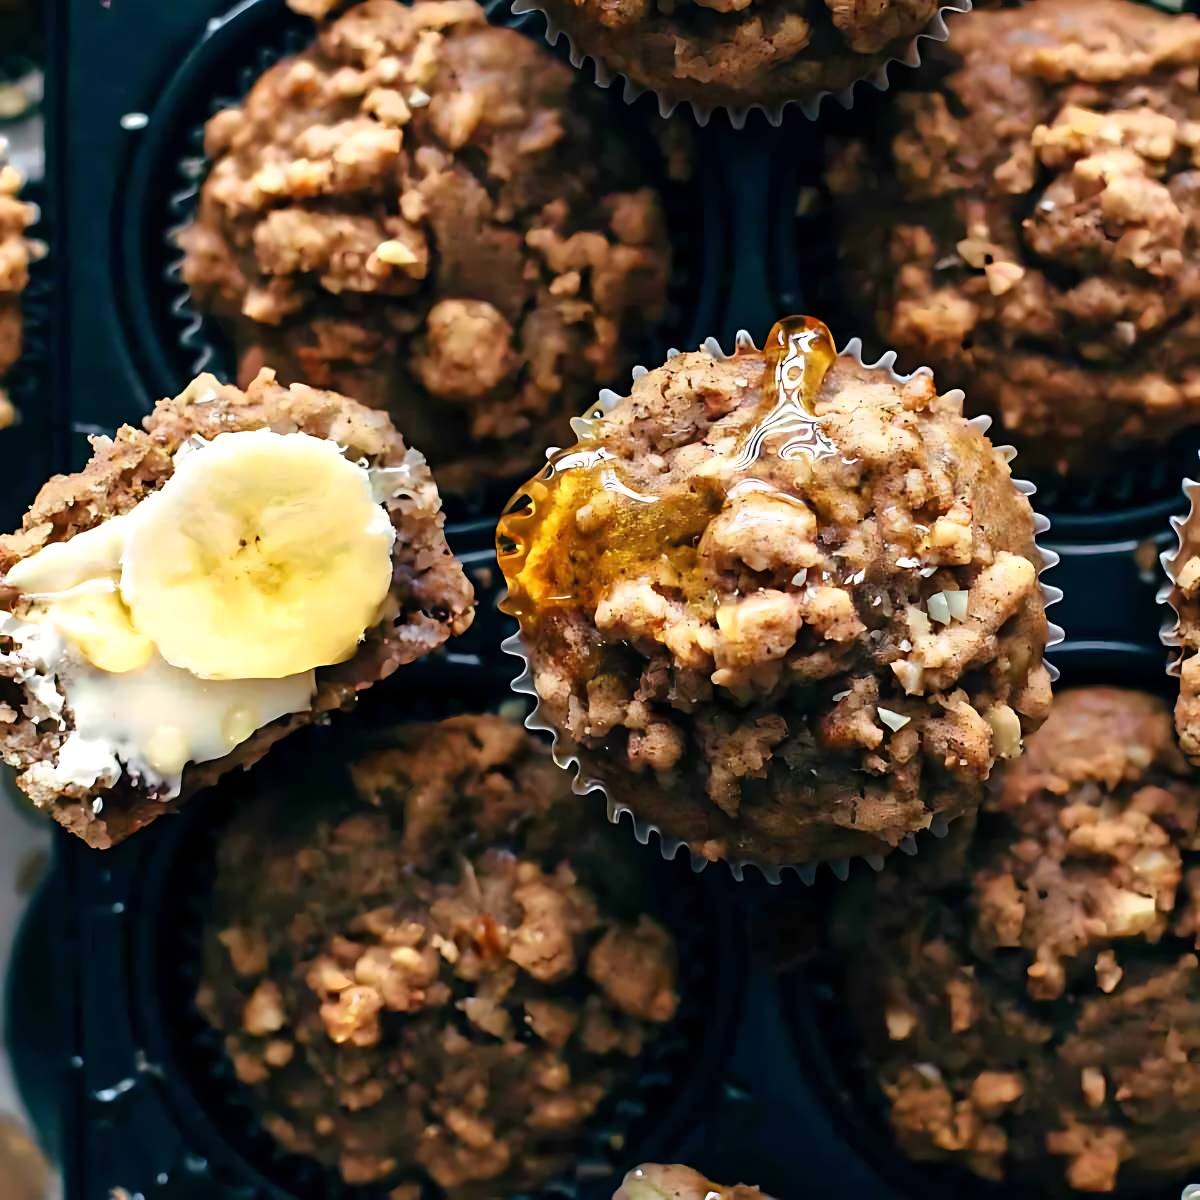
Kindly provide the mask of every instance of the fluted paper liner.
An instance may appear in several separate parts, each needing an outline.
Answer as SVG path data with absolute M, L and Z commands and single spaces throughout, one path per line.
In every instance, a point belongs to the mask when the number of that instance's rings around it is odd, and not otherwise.
M 1189 547 L 1188 531 L 1197 516 L 1197 498 L 1200 494 L 1200 482 L 1189 477 L 1183 480 L 1181 490 L 1188 503 L 1187 514 L 1171 516 L 1170 526 L 1176 536 L 1176 545 L 1160 553 L 1159 560 L 1166 577 L 1156 596 L 1158 603 L 1167 606 L 1170 612 L 1160 632 L 1161 641 L 1170 651 L 1167 672 L 1172 678 L 1180 678 L 1185 651 L 1180 638 L 1181 616 L 1177 601 L 1177 573 L 1187 560 Z M 1196 545 L 1193 537 L 1192 550 L 1200 552 L 1200 545 Z
M 559 767 L 573 771 L 572 790 L 582 796 L 598 790 L 605 796 L 609 820 L 616 825 L 627 815 L 638 843 L 645 845 L 656 836 L 663 859 L 673 860 L 682 849 L 690 853 L 692 869 L 699 872 L 709 865 L 710 860 L 691 850 L 686 841 L 663 832 L 657 825 L 639 818 L 628 805 L 611 797 L 601 780 L 588 774 L 577 753 L 565 746 L 558 730 L 541 715 L 540 699 L 534 685 L 530 660 L 520 629 L 502 642 L 502 650 L 521 660 L 523 669 L 511 685 L 514 692 L 531 697 L 535 706 L 525 721 L 526 728 L 550 734 L 552 758 Z M 793 872 L 810 885 L 823 861 L 840 881 L 849 875 L 850 857 L 787 865 L 767 864 L 751 859 L 725 860 L 734 878 L 741 882 L 747 868 L 756 868 L 771 885 L 781 883 L 784 872 Z M 925 366 L 903 376 L 894 369 L 897 353 L 889 350 L 873 363 L 863 362 L 861 338 L 854 337 L 839 353 L 867 369 L 887 371 L 895 382 L 903 384 L 917 375 L 932 373 Z M 605 416 L 625 397 L 608 388 L 599 392 L 597 404 L 585 417 L 572 419 L 572 430 L 581 434 L 578 422 Z M 1037 544 L 1040 557 L 1039 577 L 1058 563 L 1061 556 Z M 710 337 L 699 347 L 718 361 L 733 357 L 725 353 L 716 338 Z M 1062 590 L 1044 582 L 1040 585 L 1046 609 L 1062 599 Z M 941 814 L 934 814 L 927 831 L 936 838 L 945 837 L 949 824 Z M 909 856 L 918 853 L 918 840 L 911 832 L 897 844 L 896 850 Z M 736 334 L 736 350 L 757 350 L 752 334 L 743 329 Z M 1048 621 L 1047 650 L 1065 639 L 1062 627 Z M 991 416 L 981 415 L 967 420 L 970 426 L 985 435 L 992 423 Z M 1033 513 L 1035 539 L 1050 529 L 1049 518 Z M 1013 485 L 1027 498 L 1037 493 L 1035 484 L 1014 478 Z M 874 871 L 882 870 L 884 854 L 859 855 Z M 1011 464 L 1017 453 L 1012 446 L 995 447 Z M 649 369 L 641 365 L 632 369 L 633 382 L 647 374 Z M 1056 666 L 1045 662 L 1052 682 L 1060 677 Z M 545 452 L 548 460 L 560 449 L 553 446 Z M 681 352 L 673 348 L 666 353 L 669 361 Z
M 944 42 L 950 37 L 945 17 L 971 11 L 974 0 L 954 0 L 939 7 L 923 31 L 913 36 L 899 53 L 890 57 L 849 86 L 839 90 L 821 90 L 806 98 L 790 100 L 771 106 L 755 103 L 743 106 L 707 105 L 698 99 L 669 100 L 650 89 L 635 83 L 623 74 L 610 69 L 598 58 L 581 51 L 567 32 L 557 26 L 549 14 L 533 0 L 511 0 L 511 12 L 518 16 L 537 14 L 545 24 L 545 41 L 555 47 L 560 39 L 565 40 L 571 65 L 591 72 L 597 86 L 607 88 L 620 81 L 623 101 L 631 105 L 648 91 L 655 96 L 660 114 L 665 120 L 680 107 L 689 106 L 698 125 L 705 126 L 715 112 L 726 112 L 734 129 L 742 129 L 751 111 L 761 111 L 771 125 L 780 126 L 787 108 L 798 107 L 809 120 L 816 120 L 824 101 L 831 97 L 845 108 L 853 107 L 855 89 L 864 84 L 885 92 L 890 86 L 888 71 L 895 64 L 915 68 L 921 65 L 920 41 Z

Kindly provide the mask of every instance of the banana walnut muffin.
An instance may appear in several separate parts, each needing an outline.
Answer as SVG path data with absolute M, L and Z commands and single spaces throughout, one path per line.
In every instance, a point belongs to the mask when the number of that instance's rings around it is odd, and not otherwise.
M 813 101 L 820 93 L 841 91 L 869 75 L 891 59 L 904 55 L 913 39 L 925 29 L 938 10 L 938 0 L 883 0 L 867 5 L 838 0 L 684 0 L 544 0 L 538 5 L 570 36 L 575 48 L 670 103 L 691 102 L 703 110 L 724 106 L 739 110 L 756 104 L 773 110 L 790 101 Z
M 1132 445 L 1163 442 L 1185 426 L 1200 424 L 1200 89 L 1200 18 L 1163 12 L 1134 0 L 1038 0 L 1015 7 L 988 6 L 956 19 L 949 41 L 926 54 L 926 69 L 888 107 L 867 140 L 831 144 L 829 170 L 844 274 L 852 303 L 911 367 L 928 362 L 944 384 L 964 387 L 973 408 L 997 414 L 1022 451 L 1024 461 L 1048 469 L 1085 473 L 1105 468 Z
M 108 849 L 237 767 L 248 767 L 296 729 L 354 705 L 360 693 L 469 628 L 474 616 L 474 591 L 444 538 L 440 496 L 422 455 L 407 446 L 386 415 L 343 396 L 297 384 L 285 389 L 264 369 L 244 391 L 202 374 L 177 397 L 160 401 L 142 423 L 93 440 L 93 456 L 80 473 L 52 477 L 42 488 L 17 531 L 0 537 L 0 755 L 32 802 L 94 848 Z
M 337 1168 L 346 1184 L 379 1184 L 407 1197 L 412 1186 L 432 1181 L 449 1197 L 488 1197 L 532 1187 L 571 1164 L 591 1116 L 635 1072 L 642 1049 L 672 1019 L 678 1005 L 676 949 L 671 935 L 637 904 L 637 885 L 611 850 L 603 820 L 593 824 L 540 744 L 514 724 L 493 716 L 468 716 L 397 729 L 387 745 L 351 759 L 347 777 L 308 798 L 278 794 L 240 809 L 222 838 L 197 1005 L 224 1038 L 237 1078 L 253 1092 L 262 1123 L 283 1149 Z
M 680 355 L 641 377 L 606 416 L 582 422 L 583 439 L 520 492 L 499 525 L 499 560 L 510 588 L 505 608 L 518 618 L 542 715 L 558 733 L 561 754 L 581 756 L 583 777 L 602 782 L 611 799 L 707 857 L 787 865 L 888 852 L 914 833 L 976 807 L 996 760 L 1018 756 L 1023 735 L 1041 724 L 1051 697 L 1043 652 L 1048 636 L 1031 508 L 1011 478 L 1007 458 L 961 415 L 961 393 L 939 394 L 928 373 L 904 380 L 835 352 L 827 328 L 809 318 L 791 318 L 772 329 L 766 353 L 745 345 L 727 359 L 708 349 Z
M 625 376 L 644 338 L 665 315 L 671 258 L 657 173 L 612 125 L 611 110 L 586 82 L 528 37 L 489 25 L 475 0 L 366 0 L 320 23 L 312 47 L 267 69 L 240 106 L 219 112 L 207 124 L 205 146 L 211 165 L 194 222 L 182 234 L 183 277 L 200 307 L 225 323 L 237 348 L 243 381 L 268 364 L 282 377 L 339 389 L 390 411 L 427 454 L 444 489 L 462 491 L 482 479 L 510 477 L 532 467 L 545 444 L 568 436 L 567 420 L 593 397 L 598 386 Z M 338 5 L 293 2 L 293 7 L 322 18 Z
M 951 839 L 876 881 L 875 891 L 842 889 L 832 928 L 845 973 L 843 997 L 863 1043 L 863 1067 L 886 1108 L 899 1149 L 917 1161 L 953 1163 L 986 1179 L 1009 1182 L 1027 1196 L 1162 1187 L 1200 1169 L 1200 860 L 1197 856 L 1200 788 L 1175 744 L 1169 707 L 1155 696 L 1116 688 L 1094 687 L 1060 693 L 1046 723 L 1003 777 L 972 838 Z

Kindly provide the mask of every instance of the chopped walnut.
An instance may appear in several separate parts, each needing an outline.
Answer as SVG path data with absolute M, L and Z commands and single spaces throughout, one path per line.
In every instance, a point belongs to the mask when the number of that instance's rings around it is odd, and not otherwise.
M 1120 1192 L 1130 1187 L 1167 1188 L 1194 1157 L 1190 1141 L 1200 1069 L 1190 1048 L 1200 1034 L 1200 962 L 1194 953 L 1197 882 L 1181 867 L 1195 843 L 1200 789 L 1174 741 L 1169 708 L 1156 696 L 1108 686 L 1062 691 L 1045 723 L 999 780 L 976 827 L 956 826 L 907 864 L 896 864 L 877 878 L 853 880 L 839 893 L 830 926 L 836 973 L 827 977 L 858 1035 L 858 1059 L 887 1102 L 890 1123 L 900 1149 L 917 1162 L 948 1162 L 1023 1195 L 1062 1190 Z
M 219 844 L 217 876 L 197 1005 L 224 1040 L 234 1073 L 254 1094 L 265 1130 L 286 1150 L 337 1169 L 345 1185 L 391 1184 L 397 1200 L 412 1200 L 411 1188 L 436 1186 L 451 1200 L 532 1191 L 570 1166 L 572 1150 L 603 1101 L 618 1098 L 648 1044 L 675 1016 L 679 998 L 677 949 L 670 932 L 623 893 L 620 914 L 611 910 L 612 878 L 634 882 L 543 746 L 515 723 L 496 716 L 467 716 L 384 731 L 310 795 L 270 790 L 237 812 Z

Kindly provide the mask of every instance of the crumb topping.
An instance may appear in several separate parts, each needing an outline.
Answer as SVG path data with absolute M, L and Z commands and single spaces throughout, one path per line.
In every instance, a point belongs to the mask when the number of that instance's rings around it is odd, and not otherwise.
M 430 459 L 443 488 L 457 491 L 531 468 L 544 444 L 565 437 L 567 418 L 603 385 L 629 369 L 642 337 L 664 317 L 670 261 L 661 196 L 638 148 L 617 135 L 606 107 L 571 70 L 527 37 L 489 25 L 475 0 L 367 0 L 335 15 L 327 3 L 300 7 L 323 18 L 312 47 L 267 69 L 240 106 L 217 113 L 205 128 L 210 163 L 195 222 L 182 234 L 183 276 L 200 307 L 227 322 L 238 348 L 243 383 L 264 363 L 286 378 L 338 389 L 391 412 Z
M 1104 1193 L 1177 1176 L 1200 1163 L 1194 1136 L 1195 1096 L 1200 1095 L 1200 974 L 1196 952 L 1200 869 L 1195 862 L 1200 793 L 1174 740 L 1169 707 L 1155 696 L 1113 688 L 1086 688 L 1060 693 L 1047 721 L 989 801 L 977 832 L 924 850 L 910 871 L 886 872 L 872 896 L 849 894 L 839 902 L 832 938 L 844 960 L 852 1017 L 862 1034 L 865 1066 L 886 1099 L 893 1131 L 902 1151 L 919 1161 L 952 1161 L 989 1180 Z
M 1200 403 L 1196 382 L 1200 286 L 1196 241 L 1200 203 L 1194 181 L 1200 153 L 1200 20 L 1125 0 L 1040 0 L 1034 5 L 980 8 L 956 21 L 953 35 L 915 85 L 898 96 L 871 142 L 830 143 L 829 175 L 847 285 L 862 314 L 874 315 L 880 338 L 911 364 L 929 363 L 945 383 L 966 387 L 971 405 L 998 415 L 1020 446 L 1025 463 L 1085 473 L 1112 464 L 1115 455 L 1137 443 L 1162 441 L 1197 419 Z
M 781 406 L 762 352 L 743 349 L 725 361 L 705 352 L 681 355 L 636 381 L 631 394 L 601 419 L 584 419 L 583 440 L 527 485 L 499 524 L 500 561 L 510 588 L 506 608 L 520 620 L 543 713 L 617 800 L 710 857 L 747 857 L 785 864 L 852 853 L 884 853 L 940 813 L 953 816 L 973 806 L 996 758 L 1019 754 L 1021 734 L 1038 726 L 1049 702 L 1049 680 L 1041 660 L 1046 632 L 1029 504 L 1012 484 L 1006 461 L 962 416 L 958 394 L 938 395 L 928 374 L 902 382 L 839 357 L 813 385 L 812 412 Z
M 430 1179 L 453 1198 L 534 1186 L 571 1163 L 584 1127 L 607 1096 L 627 1079 L 645 1044 L 676 1014 L 678 992 L 675 941 L 650 914 L 619 918 L 587 872 L 605 869 L 580 804 L 537 741 L 500 717 L 472 716 L 398 729 L 388 746 L 351 761 L 352 788 L 323 793 L 298 813 L 294 795 L 241 810 L 221 841 L 215 899 L 198 1002 L 208 1019 L 222 1032 L 238 1078 L 254 1092 L 264 1126 L 285 1149 L 336 1167 L 347 1184 L 408 1185 Z

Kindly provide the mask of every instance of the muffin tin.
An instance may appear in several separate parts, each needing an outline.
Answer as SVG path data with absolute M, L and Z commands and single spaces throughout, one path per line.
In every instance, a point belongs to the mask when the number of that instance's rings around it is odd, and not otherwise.
M 30 295 L 31 342 L 17 391 L 26 418 L 15 440 L 3 441 L 9 528 L 50 470 L 77 469 L 88 455 L 87 436 L 139 418 L 158 396 L 177 391 L 201 364 L 223 369 L 221 341 L 183 305 L 168 236 L 189 204 L 187 169 L 201 123 L 218 101 L 241 92 L 256 71 L 287 49 L 293 22 L 280 0 L 113 0 L 47 0 L 49 186 L 39 231 L 53 246 Z M 177 821 L 163 822 L 103 855 L 58 832 L 54 873 L 35 915 L 44 931 L 24 938 L 12 988 L 12 1041 L 26 1050 L 24 1080 L 43 1089 L 44 1141 L 60 1148 L 67 1200 L 110 1200 L 114 1188 L 147 1200 L 303 1200 L 308 1185 L 229 1132 L 196 1075 L 172 974 L 186 956 L 188 907 L 175 892 L 196 878 L 219 806 L 199 802 Z M 722 964 L 702 1036 L 669 1081 L 679 1090 L 627 1151 L 689 1161 L 715 1178 L 752 1180 L 779 1197 L 875 1196 L 903 1200 L 931 1194 L 928 1172 L 899 1170 L 880 1129 L 850 1103 L 832 1063 L 820 995 L 776 980 L 768 953 L 755 953 L 749 934 L 768 916 L 820 902 L 793 877 L 777 888 L 708 871 L 695 885 L 703 905 L 702 951 Z M 760 337 L 779 314 L 801 310 L 827 317 L 842 342 L 859 331 L 838 320 L 821 217 L 809 215 L 824 133 L 865 123 L 887 98 L 861 90 L 851 113 L 826 107 L 817 126 L 792 109 L 777 129 L 755 114 L 737 131 L 721 115 L 695 133 L 697 174 L 678 201 L 681 271 L 674 322 L 644 354 L 651 365 L 672 345 L 694 346 L 710 335 L 729 345 L 740 327 Z M 1071 640 L 1052 654 L 1070 682 L 1100 678 L 1154 684 L 1165 659 L 1158 647 L 1157 553 L 1172 540 L 1167 518 L 1183 506 L 1178 484 L 1196 449 L 1185 443 L 1132 472 L 1133 483 L 1075 491 L 1056 484 L 1034 502 L 1053 522 L 1043 539 L 1063 557 L 1046 579 L 1067 593 L 1053 614 Z M 457 695 L 486 706 L 506 698 L 513 664 L 498 648 L 512 624 L 496 612 L 492 534 L 499 497 L 482 496 L 450 512 L 449 541 L 468 567 L 482 599 L 475 626 L 436 663 L 407 668 L 371 702 L 409 703 L 415 694 Z M 542 38 L 540 17 L 511 18 L 502 0 L 489 0 L 489 17 Z M 547 1194 L 605 1198 L 607 1181 L 557 1183 Z M 59 1130 L 45 1096 L 46 1063 L 57 1063 Z M 951 1190 L 957 1196 L 992 1196 L 995 1191 L 971 1179 Z M 653 97 L 643 97 L 631 111 L 655 119 Z M 614 120 L 632 118 L 613 88 Z M 667 880 L 687 866 L 654 862 Z M 53 312 L 41 299 L 54 286 Z

